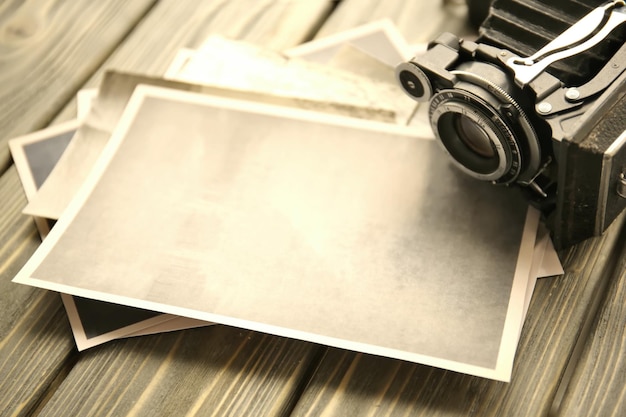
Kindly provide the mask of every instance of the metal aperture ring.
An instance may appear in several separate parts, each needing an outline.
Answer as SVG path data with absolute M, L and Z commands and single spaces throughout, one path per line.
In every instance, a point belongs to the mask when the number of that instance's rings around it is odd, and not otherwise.
M 431 102 L 430 113 L 431 126 L 437 138 L 451 158 L 454 164 L 464 172 L 473 177 L 482 180 L 506 184 L 515 181 L 519 174 L 522 166 L 522 158 L 520 150 L 512 132 L 499 114 L 480 98 L 466 91 L 457 89 L 441 90 L 434 96 Z M 442 117 L 453 114 L 462 115 L 474 123 L 487 135 L 498 159 L 497 166 L 488 172 L 480 172 L 464 163 L 464 157 L 460 155 L 454 141 L 459 139 L 442 136 L 440 123 L 445 123 L 447 119 Z M 467 153 L 471 156 L 471 150 L 466 149 Z
M 541 166 L 541 146 L 537 134 L 525 112 L 513 97 L 501 87 L 490 81 L 476 74 L 466 71 L 456 70 L 451 72 L 456 75 L 459 80 L 465 81 L 483 88 L 489 92 L 501 102 L 513 106 L 517 114 L 516 121 L 524 135 L 527 144 L 528 156 L 525 160 L 525 168 L 517 180 L 521 185 L 528 185 L 534 178 Z

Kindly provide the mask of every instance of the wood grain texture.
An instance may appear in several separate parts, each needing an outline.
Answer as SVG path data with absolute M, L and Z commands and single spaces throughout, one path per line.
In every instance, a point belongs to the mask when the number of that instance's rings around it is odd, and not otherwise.
M 295 416 L 476 416 L 547 416 L 569 359 L 588 317 L 593 316 L 594 300 L 604 292 L 612 267 L 610 260 L 617 256 L 621 237 L 619 232 L 624 223 L 624 215 L 603 237 L 590 240 L 570 250 L 565 257 L 566 275 L 540 280 L 534 294 L 519 345 L 511 383 L 507 384 L 384 358 L 332 349 L 328 351 L 294 411 Z M 602 378 L 594 374 L 587 377 Z
M 376 20 L 389 19 L 397 26 L 409 43 L 421 43 L 428 42 L 445 30 L 467 38 L 476 36 L 473 30 L 467 25 L 467 7 L 461 2 L 455 1 L 393 0 L 342 0 L 333 14 L 329 17 L 315 37 L 318 38 L 329 35 Z
M 615 273 L 611 280 L 606 299 L 590 334 L 580 359 L 576 359 L 578 364 L 566 391 L 564 398 L 558 411 L 558 416 L 626 416 L 626 254 L 626 246 L 622 251 Z M 626 242 L 626 236 L 622 235 L 622 242 Z
M 100 2 L 89 1 L 33 0 L 28 1 L 10 0 L 0 3 L 0 174 L 9 166 L 10 157 L 6 142 L 10 138 L 45 127 L 85 81 L 152 6 L 155 0 L 139 0 L 135 1 L 115 0 Z
M 216 34 L 233 39 L 243 40 L 279 51 L 297 44 L 307 39 L 325 16 L 331 6 L 332 0 L 284 0 L 280 1 L 268 0 L 181 0 L 177 1 L 165 0 L 159 2 L 146 18 L 138 25 L 134 32 L 86 83 L 84 87 L 97 87 L 105 70 L 112 69 L 155 76 L 162 76 L 180 48 L 198 48 L 208 36 Z M 67 120 L 75 116 L 75 108 L 72 104 L 57 120 Z
M 30 415 L 59 373 L 66 365 L 75 352 L 74 344 L 66 315 L 58 294 L 16 284 L 10 281 L 41 242 L 33 221 L 30 217 L 22 215 L 21 211 L 26 202 L 16 170 L 12 167 L 0 177 L 0 200 L 3 206 L 0 215 L 0 415 Z
M 594 316 L 595 300 L 603 300 L 600 315 L 564 398 L 560 415 L 622 415 L 624 410 L 624 297 L 625 293 L 624 252 L 616 273 L 612 263 L 623 243 L 624 216 L 602 237 L 583 243 L 565 254 L 566 275 L 539 281 L 521 339 L 511 384 L 500 383 L 424 366 L 220 326 L 113 342 L 80 355 L 75 353 L 62 305 L 56 294 L 24 287 L 8 282 L 38 245 L 33 222 L 19 213 L 25 201 L 15 171 L 11 167 L 0 180 L 0 415 L 169 415 L 448 416 L 546 416 L 569 360 L 588 318 Z M 211 32 L 281 48 L 301 42 L 316 27 L 331 1 L 300 0 L 160 1 L 96 73 L 91 74 L 129 27 L 155 1 L 109 2 L 14 0 L 0 4 L 0 93 L 3 122 L 0 126 L 0 165 L 4 170 L 8 160 L 4 139 L 43 126 L 90 75 L 89 85 L 96 86 L 105 67 L 137 71 L 160 75 L 180 46 L 196 46 Z M 320 36 L 389 16 L 412 43 L 426 41 L 442 28 L 458 33 L 460 8 L 452 11 L 449 20 L 438 15 L 441 3 L 416 0 L 343 0 L 336 12 L 323 27 Z M 58 120 L 74 117 L 71 104 L 63 112 Z M 72 34 L 54 34 L 60 26 Z M 92 57 L 83 63 L 80 56 Z
M 3 339 L 0 343 L 0 416 L 31 416 L 44 399 L 49 391 L 54 389 L 55 383 L 64 368 L 71 364 L 76 352 L 67 317 L 57 293 L 42 291 L 37 291 L 20 320 Z
M 23 313 L 28 307 L 28 302 L 35 292 L 29 287 L 15 284 L 10 281 L 38 246 L 40 241 L 34 222 L 30 217 L 22 215 L 21 211 L 26 204 L 26 199 L 17 172 L 12 166 L 4 175 L 0 176 L 0 199 L 2 206 L 0 213 L 0 340 L 4 339 L 10 330 L 21 317 Z
M 295 402 L 305 376 L 316 360 L 318 345 L 217 325 L 199 329 L 116 341 L 85 352 L 39 415 L 44 416 L 72 415 L 187 416 L 276 416 L 287 415 Z

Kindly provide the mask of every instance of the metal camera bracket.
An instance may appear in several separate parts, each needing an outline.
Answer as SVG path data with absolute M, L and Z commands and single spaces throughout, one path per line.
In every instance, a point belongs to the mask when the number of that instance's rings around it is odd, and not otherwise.
M 584 84 L 576 87 L 560 85 L 555 79 L 544 72 L 547 67 L 558 61 L 578 54 L 598 44 L 620 25 L 626 22 L 626 1 L 616 0 L 596 8 L 552 41 L 528 58 L 523 58 L 502 50 L 498 59 L 507 67 L 513 71 L 515 82 L 520 88 L 530 87 L 535 93 L 537 98 L 535 109 L 537 113 L 545 118 L 580 106 L 588 99 L 602 92 L 626 71 L 626 43 L 622 46 L 594 77 Z M 626 130 L 613 143 L 604 156 L 603 175 L 611 176 L 610 163 L 617 152 L 625 142 Z M 617 181 L 616 192 L 619 197 L 626 200 L 626 166 Z M 598 215 L 603 215 L 608 194 L 607 181 L 602 182 L 605 186 L 600 188 L 601 208 Z M 551 123 L 554 130 L 558 130 L 558 122 Z M 600 218 L 597 224 L 604 224 L 604 218 Z
M 513 72 L 515 83 L 521 88 L 528 87 L 535 92 L 537 99 L 535 109 L 538 114 L 545 117 L 578 107 L 586 100 L 603 91 L 617 79 L 626 69 L 626 44 L 624 44 L 592 79 L 580 86 L 564 86 L 556 79 L 545 72 L 546 68 L 558 61 L 578 54 L 596 45 L 607 37 L 613 30 L 626 21 L 626 2 L 622 0 L 616 0 L 595 9 L 534 54 L 526 59 L 505 50 L 501 50 L 498 59 L 502 64 Z
M 550 65 L 562 59 L 576 55 L 594 46 L 604 39 L 618 26 L 626 21 L 626 3 L 622 0 L 616 0 L 596 8 L 530 57 L 524 58 L 517 56 L 511 56 L 506 60 L 505 65 L 514 71 L 516 85 L 522 88 L 537 77 Z

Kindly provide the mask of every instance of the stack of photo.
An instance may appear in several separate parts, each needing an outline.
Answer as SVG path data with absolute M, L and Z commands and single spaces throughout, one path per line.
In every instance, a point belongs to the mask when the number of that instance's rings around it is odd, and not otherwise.
M 196 50 L 182 49 L 162 76 L 111 71 L 104 74 L 98 89 L 78 91 L 76 119 L 10 141 L 11 151 L 29 202 L 23 213 L 34 218 L 43 242 L 13 281 L 61 293 L 79 351 L 116 339 L 211 325 L 233 326 L 371 354 L 385 356 L 503 381 L 510 379 L 515 351 L 536 279 L 562 273 L 561 265 L 539 215 L 516 190 L 478 181 L 455 169 L 434 137 L 426 117 L 428 105 L 417 104 L 402 91 L 395 78 L 395 66 L 425 49 L 424 45 L 409 45 L 389 21 L 380 21 L 283 51 L 266 50 L 247 43 L 211 36 Z

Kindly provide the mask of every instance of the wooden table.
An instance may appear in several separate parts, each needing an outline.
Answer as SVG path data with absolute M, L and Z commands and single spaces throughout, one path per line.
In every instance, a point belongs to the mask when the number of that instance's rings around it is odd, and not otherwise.
M 589 240 L 561 254 L 567 271 L 563 276 L 539 280 L 519 344 L 512 382 L 506 384 L 409 363 L 219 325 L 198 329 L 116 341 L 78 354 L 59 295 L 9 282 L 40 242 L 33 221 L 20 213 L 26 201 L 6 144 L 10 138 L 71 118 L 75 111 L 74 95 L 80 88 L 97 85 L 104 69 L 111 68 L 160 75 L 180 47 L 194 47 L 213 32 L 280 50 L 299 43 L 385 17 L 391 18 L 411 42 L 425 42 L 441 30 L 463 30 L 463 6 L 416 0 L 167 0 L 101 1 L 75 0 L 4 0 L 0 8 L 0 416 L 168 415 L 419 416 L 626 416 L 626 307 L 626 269 L 624 215 L 604 236 Z

